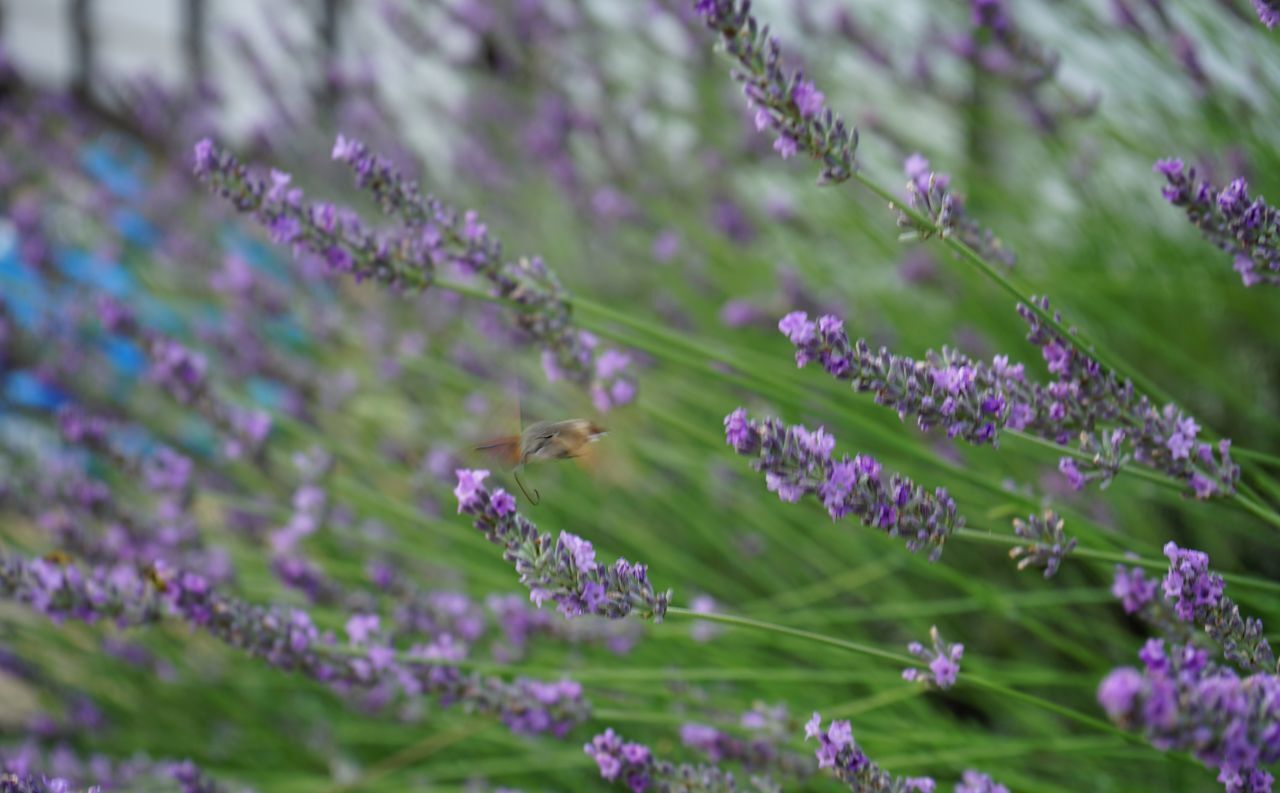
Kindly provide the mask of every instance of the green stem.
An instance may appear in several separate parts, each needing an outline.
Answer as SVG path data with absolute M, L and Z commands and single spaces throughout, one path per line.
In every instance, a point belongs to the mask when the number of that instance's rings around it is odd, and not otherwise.
M 1162 571 L 1168 569 L 1167 561 L 1137 557 L 1129 554 L 1077 547 L 1068 554 L 1077 557 Z M 1025 543 L 1024 539 L 1013 535 L 1003 534 L 975 528 L 962 528 L 955 532 L 955 536 L 968 540 L 1013 546 Z M 1228 573 L 1222 573 L 1222 578 L 1227 582 L 1243 587 L 1252 588 L 1280 593 L 1280 583 L 1254 577 Z
M 852 652 L 894 661 L 893 662 L 920 666 L 919 660 L 907 655 L 882 650 L 878 648 L 825 635 L 745 617 L 709 612 L 699 612 L 680 607 L 668 607 L 667 616 L 680 616 L 700 620 L 744 627 L 791 636 L 844 649 Z

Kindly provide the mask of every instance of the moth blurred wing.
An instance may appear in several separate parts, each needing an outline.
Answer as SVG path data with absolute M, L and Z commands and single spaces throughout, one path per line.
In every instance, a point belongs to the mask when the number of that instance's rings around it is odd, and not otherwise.
M 491 460 L 497 465 L 505 469 L 513 469 L 520 461 L 520 436 L 514 435 L 490 439 L 477 444 L 474 448 Z
M 480 426 L 489 433 L 500 433 L 479 442 L 473 448 L 484 456 L 494 466 L 506 470 L 514 469 L 521 461 L 521 434 L 522 426 L 519 382 L 512 378 L 506 381 L 502 389 L 487 395 L 487 411 L 479 419 Z

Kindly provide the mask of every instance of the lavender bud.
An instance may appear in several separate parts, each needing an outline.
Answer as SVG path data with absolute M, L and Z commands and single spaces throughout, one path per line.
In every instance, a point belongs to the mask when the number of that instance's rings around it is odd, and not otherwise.
M 898 225 L 921 239 L 927 239 L 936 234 L 941 237 L 955 237 L 979 253 L 983 258 L 999 262 L 1010 268 L 1015 264 L 1016 256 L 992 231 L 983 227 L 965 213 L 961 197 L 947 190 L 951 179 L 948 175 L 931 171 L 928 160 L 916 152 L 908 157 L 903 166 L 908 179 L 907 194 L 909 206 L 925 216 L 928 222 L 921 222 L 903 212 L 899 212 Z
M 1067 538 L 1064 531 L 1065 522 L 1058 514 L 1047 509 L 1042 515 L 1031 515 L 1026 520 L 1014 519 L 1013 524 L 1016 535 L 1031 542 L 1027 545 L 1014 546 L 1010 551 L 1010 557 L 1019 560 L 1017 566 L 1020 571 L 1030 566 L 1043 567 L 1045 571 L 1045 578 L 1051 578 L 1057 571 L 1062 561 L 1076 546 L 1078 542 L 1076 538 Z

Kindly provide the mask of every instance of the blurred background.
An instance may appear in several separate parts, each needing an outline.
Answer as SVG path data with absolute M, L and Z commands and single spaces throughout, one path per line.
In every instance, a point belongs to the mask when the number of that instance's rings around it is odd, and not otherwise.
M 1046 376 L 1009 294 L 933 241 L 901 241 L 887 202 L 852 184 L 819 187 L 808 159 L 780 160 L 753 118 L 689 0 L 314 0 L 3 0 L 0 11 L 4 80 L 0 134 L 0 291 L 8 319 L 0 436 L 5 482 L 0 550 L 33 558 L 58 552 L 85 566 L 156 562 L 203 571 L 220 590 L 251 604 L 301 610 L 344 645 L 352 614 L 376 614 L 397 648 L 456 643 L 458 668 L 504 681 L 574 679 L 583 685 L 590 715 L 562 737 L 513 733 L 498 717 L 387 686 L 332 686 L 273 666 L 175 619 L 128 627 L 52 619 L 23 603 L 0 601 L 0 762 L 118 791 L 196 789 L 167 764 L 191 761 L 225 790 L 565 791 L 608 788 L 581 744 L 610 727 L 676 762 L 724 761 L 743 784 L 758 771 L 688 739 L 686 724 L 703 724 L 797 760 L 767 768 L 783 790 L 837 790 L 800 739 L 810 712 L 848 720 L 867 754 L 897 775 L 933 775 L 947 791 L 972 767 L 1019 791 L 1215 790 L 1214 772 L 1060 713 L 1063 708 L 1101 720 L 1097 682 L 1116 665 L 1135 664 L 1148 628 L 1124 614 L 1108 590 L 1119 553 L 1157 561 L 1167 540 L 1207 551 L 1245 611 L 1274 624 L 1278 489 L 1274 482 L 1280 366 L 1272 294 L 1243 287 L 1229 260 L 1161 199 L 1155 159 L 1179 155 L 1218 185 L 1245 175 L 1254 194 L 1280 195 L 1274 120 L 1280 116 L 1280 46 L 1243 1 L 1036 0 L 1011 6 L 1024 49 L 1001 47 L 960 2 L 760 2 L 752 5 L 838 112 L 859 128 L 862 172 L 901 197 L 907 156 L 923 153 L 1014 259 L 998 267 L 1160 388 L 1159 393 L 1247 452 L 1244 479 L 1263 496 L 1271 517 L 1124 473 L 1107 489 L 1070 490 L 1053 450 L 1015 437 L 979 449 L 924 432 L 813 368 L 798 371 L 776 321 L 790 310 L 841 315 L 849 334 L 916 358 L 947 345 L 984 360 L 1001 353 Z M 634 399 L 607 399 L 545 372 L 540 351 L 503 306 L 440 289 L 407 296 L 327 270 L 320 258 L 291 250 L 192 177 L 192 146 L 209 135 L 255 169 L 281 168 L 309 196 L 352 208 L 369 226 L 396 227 L 331 154 L 337 134 L 360 139 L 452 208 L 477 211 L 509 261 L 539 254 L 574 298 L 573 323 L 627 358 Z M 789 635 L 672 615 L 665 622 L 573 620 L 534 607 L 501 552 L 454 510 L 455 467 L 489 465 L 469 447 L 532 420 L 595 416 L 611 429 L 594 468 L 550 464 L 526 472 L 543 503 L 519 507 L 541 529 L 590 539 L 601 561 L 638 560 L 677 606 L 751 618 L 899 653 L 934 627 L 967 648 L 963 668 L 1027 696 L 963 686 L 939 693 L 902 680 L 900 664 Z M 783 504 L 724 442 L 722 418 L 738 406 L 834 433 L 840 452 L 869 454 L 928 488 L 946 486 L 970 526 L 997 539 L 954 538 L 937 564 L 851 519 L 833 522 L 816 503 Z M 1084 549 L 1049 580 L 1008 560 L 1013 518 L 1055 509 Z M 157 334 L 199 354 L 212 398 L 183 403 L 149 376 L 147 339 Z M 148 486 L 142 468 L 162 446 L 194 461 L 181 498 Z M 106 446 L 67 429 L 67 416 L 98 415 L 111 426 Z M 130 337 L 102 324 L 103 305 L 127 306 L 143 330 Z M 269 415 L 270 433 L 254 438 L 245 423 Z

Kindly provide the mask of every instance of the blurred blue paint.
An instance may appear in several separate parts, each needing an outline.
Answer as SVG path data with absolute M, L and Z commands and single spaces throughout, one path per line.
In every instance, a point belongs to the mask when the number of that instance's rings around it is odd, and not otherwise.
M 245 382 L 246 390 L 250 398 L 257 404 L 270 410 L 283 410 L 286 406 L 286 401 L 289 394 L 288 389 L 276 381 L 254 375 Z
M 103 260 L 85 251 L 78 249 L 61 249 L 55 252 L 55 261 L 59 268 L 68 278 L 93 287 L 115 298 L 124 298 L 136 290 L 137 285 L 132 275 L 120 264 Z
M 129 164 L 121 160 L 117 151 L 99 140 L 82 148 L 79 157 L 80 166 L 116 196 L 127 199 L 138 199 L 142 194 L 144 185 L 138 169 L 144 160 L 142 156 L 134 156 Z
M 31 329 L 37 324 L 41 316 L 46 312 L 51 301 L 51 297 L 43 281 L 26 265 L 20 259 L 16 247 L 12 245 L 0 255 L 0 296 L 11 316 L 24 328 Z
M 136 343 L 129 339 L 114 335 L 104 335 L 100 341 L 105 355 L 117 372 L 129 378 L 135 378 L 141 375 L 147 366 L 147 359 L 145 353 Z
M 69 400 L 64 392 L 45 383 L 29 372 L 21 370 L 9 373 L 4 382 L 4 396 L 6 401 L 20 406 L 51 410 L 54 410 Z
M 143 248 L 151 248 L 156 244 L 159 235 L 154 225 L 139 212 L 131 208 L 121 208 L 116 210 L 113 216 L 113 221 L 117 230 L 128 243 Z

